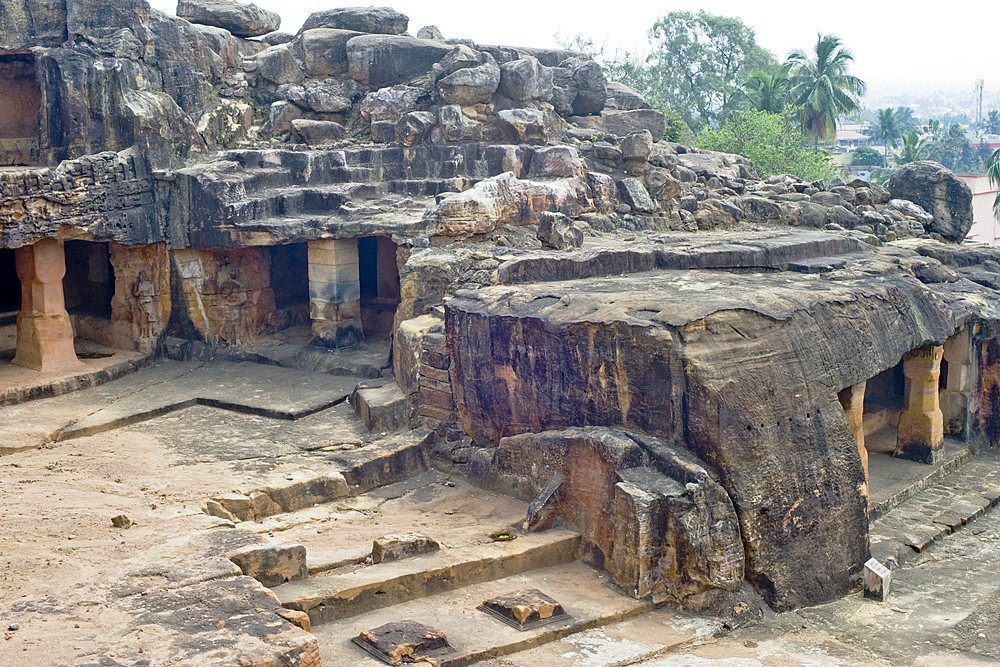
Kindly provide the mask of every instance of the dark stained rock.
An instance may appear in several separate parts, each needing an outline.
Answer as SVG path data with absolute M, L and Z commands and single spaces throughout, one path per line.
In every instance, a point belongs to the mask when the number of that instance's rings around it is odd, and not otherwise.
M 409 18 L 389 7 L 342 7 L 313 13 L 305 21 L 299 33 L 316 28 L 329 28 L 355 31 L 364 33 L 394 35 L 401 35 L 406 32 Z
M 360 644 L 365 644 L 393 665 L 416 662 L 429 662 L 421 657 L 430 657 L 451 649 L 447 639 L 442 631 L 414 621 L 405 620 L 386 624 L 370 630 L 365 630 L 353 641 Z
M 657 208 L 656 204 L 649 195 L 641 180 L 630 177 L 619 180 L 618 185 L 619 193 L 623 201 L 635 211 L 643 213 L 653 213 Z
M 938 233 L 946 240 L 958 243 L 965 239 L 973 223 L 972 196 L 969 186 L 949 170 L 937 162 L 927 161 L 918 161 L 901 166 L 894 172 L 887 186 L 893 199 L 905 199 L 917 204 L 933 216 L 933 223 L 924 226 L 930 231 Z
M 255 57 L 256 74 L 273 83 L 278 85 L 301 82 L 305 77 L 305 73 L 293 55 L 287 43 L 267 48 Z
M 572 76 L 578 95 L 572 100 L 572 109 L 574 114 L 583 116 L 597 114 L 604 108 L 607 96 L 606 89 L 606 83 L 602 69 L 599 64 L 591 60 L 587 60 L 574 65 L 572 69 Z M 663 136 L 662 131 L 654 135 L 657 140 Z
M 562 606 L 554 599 L 537 589 L 531 588 L 492 598 L 483 602 L 482 607 L 500 617 L 509 620 L 516 628 L 540 622 L 566 614 Z
M 0 48 L 6 50 L 33 47 L 57 47 L 67 40 L 67 9 L 65 3 L 39 3 L 34 0 L 10 0 L 4 3 L 0 16 Z
M 360 83 L 376 88 L 380 88 L 407 82 L 424 75 L 431 71 L 434 64 L 447 55 L 453 47 L 438 41 L 393 35 L 371 34 L 352 38 L 347 44 L 347 52 L 350 76 Z
M 281 17 L 277 13 L 265 10 L 251 3 L 239 3 L 228 0 L 178 0 L 176 15 L 191 22 L 225 29 L 238 37 L 256 37 L 275 31 L 280 27 Z
M 409 147 L 420 144 L 426 140 L 437 119 L 433 113 L 424 111 L 416 111 L 405 114 L 396 125 L 396 139 L 403 147 Z
M 323 121 L 296 119 L 291 122 L 292 133 L 297 142 L 312 145 L 321 145 L 333 143 L 345 137 L 345 128 L 338 123 L 331 121 Z

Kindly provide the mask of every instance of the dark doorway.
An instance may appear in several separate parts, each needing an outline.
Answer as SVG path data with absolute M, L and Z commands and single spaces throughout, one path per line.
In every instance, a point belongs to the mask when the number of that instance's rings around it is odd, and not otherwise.
M 66 309 L 72 314 L 93 316 L 107 319 L 111 318 L 111 303 L 115 289 L 114 270 L 110 260 L 108 244 L 83 241 L 67 241 L 64 246 L 66 269 L 63 285 Z
M 299 324 L 309 323 L 308 243 L 296 243 L 271 247 L 271 276 L 270 285 L 275 297 L 277 320 L 277 328 L 281 330 Z
M 0 249 L 0 321 L 2 321 L 3 313 L 10 311 L 19 311 L 21 302 L 21 289 L 20 282 L 15 270 L 15 251 L 11 249 Z
M 389 238 L 382 236 L 370 236 L 358 238 L 359 282 L 363 328 L 366 334 L 389 334 L 392 330 L 396 307 L 400 301 L 400 281 L 396 257 L 398 245 Z
M 36 79 L 34 55 L 29 54 L 11 54 L 0 56 L 0 99 L 3 103 L 0 107 L 0 166 L 27 165 L 32 163 L 32 156 L 37 153 L 37 143 L 39 120 L 39 113 L 41 106 L 41 92 Z

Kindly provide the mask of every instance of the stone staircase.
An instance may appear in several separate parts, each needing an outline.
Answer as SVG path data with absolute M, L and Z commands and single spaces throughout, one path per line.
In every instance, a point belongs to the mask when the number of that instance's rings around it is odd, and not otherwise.
M 501 526 L 485 524 L 472 511 L 460 528 L 452 529 L 437 551 L 374 564 L 357 548 L 353 558 L 334 562 L 320 551 L 308 556 L 310 576 L 271 588 L 285 608 L 308 616 L 310 631 L 318 638 L 323 664 L 362 667 L 378 664 L 350 640 L 364 632 L 397 621 L 415 621 L 443 631 L 453 649 L 437 657 L 442 665 L 464 665 L 521 651 L 653 611 L 653 604 L 632 598 L 607 585 L 608 577 L 576 560 L 581 537 L 577 532 L 562 528 L 517 536 Z M 533 587 L 559 602 L 566 613 L 549 622 L 515 629 L 476 608 L 487 600 L 516 593 Z M 516 524 L 522 518 L 512 514 L 505 518 Z
M 929 483 L 920 482 L 908 493 L 894 499 L 895 506 L 883 508 L 882 513 L 870 523 L 871 556 L 892 569 L 901 567 L 935 542 L 960 529 L 1000 504 L 1000 454 L 987 452 L 974 457 L 966 456 L 955 457 L 956 465 L 944 469 L 944 473 L 931 479 Z
M 179 171 L 170 177 L 181 182 L 180 188 L 189 192 L 192 208 L 197 207 L 198 216 L 231 225 L 242 232 L 266 233 L 280 242 L 300 234 L 303 229 L 348 226 L 353 236 L 363 235 L 367 227 L 384 231 L 393 226 L 405 231 L 419 226 L 421 216 L 439 194 L 463 190 L 479 180 L 503 173 L 512 165 L 528 165 L 531 148 L 472 143 L 448 146 L 350 148 L 339 150 L 234 150 L 220 154 L 218 162 Z M 215 245 L 197 236 L 207 229 L 193 229 L 193 243 L 207 247 Z M 392 220 L 379 219 L 378 215 L 392 212 Z

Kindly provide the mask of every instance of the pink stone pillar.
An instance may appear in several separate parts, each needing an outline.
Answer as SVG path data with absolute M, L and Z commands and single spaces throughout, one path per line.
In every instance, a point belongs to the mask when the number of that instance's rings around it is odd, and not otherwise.
M 837 395 L 845 411 L 851 430 L 855 437 L 864 471 L 866 486 L 869 478 L 868 461 L 868 454 L 865 444 L 865 438 L 863 421 L 864 399 L 866 387 L 866 380 L 843 390 Z
M 21 283 L 22 293 L 21 309 L 17 318 L 17 331 L 16 354 L 12 363 L 43 372 L 61 372 L 81 370 L 88 367 L 76 358 L 73 342 L 73 332 L 68 313 L 65 308 L 62 280 L 65 274 L 65 260 L 62 240 L 45 239 L 35 244 L 15 250 L 16 270 Z
M 896 446 L 894 456 L 931 464 L 937 461 L 942 451 L 943 443 L 943 418 L 939 398 L 939 388 L 940 365 L 943 355 L 943 346 L 927 346 L 911 352 L 904 357 L 903 366 L 905 378 L 904 407 L 900 416 Z

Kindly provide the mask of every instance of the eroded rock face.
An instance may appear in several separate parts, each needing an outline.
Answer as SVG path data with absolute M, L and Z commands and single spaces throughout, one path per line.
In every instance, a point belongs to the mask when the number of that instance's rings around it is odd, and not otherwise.
M 388 7 L 343 7 L 314 13 L 308 16 L 299 33 L 316 28 L 327 28 L 356 31 L 366 33 L 393 35 L 400 35 L 406 32 L 408 25 L 408 17 Z
M 909 350 L 947 338 L 956 328 L 951 313 L 918 279 L 883 264 L 888 274 L 874 278 L 848 273 L 837 283 L 816 278 L 814 292 L 802 275 L 753 278 L 747 275 L 668 271 L 638 276 L 541 285 L 511 292 L 506 286 L 465 293 L 448 303 L 446 322 L 457 410 L 467 431 L 481 443 L 495 443 L 518 433 L 591 425 L 621 425 L 680 443 L 708 464 L 734 502 L 747 555 L 747 577 L 777 610 L 808 604 L 845 594 L 851 576 L 867 558 L 866 491 L 858 450 L 836 393 L 893 365 Z M 692 281 L 715 286 L 692 301 L 682 287 Z M 776 356 L 797 363 L 770 363 Z M 604 274 L 617 270 L 604 263 Z
M 908 200 L 918 205 L 933 216 L 933 223 L 929 226 L 930 230 L 938 233 L 947 240 L 960 243 L 967 235 L 973 223 L 971 191 L 967 184 L 939 163 L 928 161 L 916 161 L 902 166 L 894 172 L 887 186 L 893 198 Z
M 518 488 L 527 493 L 548 492 L 550 497 L 546 526 L 558 516 L 579 529 L 589 547 L 588 560 L 611 571 L 618 585 L 634 596 L 679 602 L 689 595 L 710 589 L 737 590 L 743 578 L 743 549 L 736 515 L 728 495 L 692 455 L 655 438 L 614 429 L 586 427 L 519 435 L 501 439 L 493 459 L 491 484 Z M 546 489 L 553 479 L 560 482 L 557 490 Z

